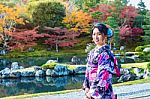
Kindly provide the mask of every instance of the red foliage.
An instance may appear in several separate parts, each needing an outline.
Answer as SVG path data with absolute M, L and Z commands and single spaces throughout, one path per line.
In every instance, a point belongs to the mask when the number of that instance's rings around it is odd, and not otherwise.
M 37 33 L 36 29 L 38 28 L 34 28 L 33 30 L 20 30 L 18 29 L 13 32 L 10 32 L 8 33 L 10 37 L 11 35 L 11 41 L 9 42 L 8 43 L 10 51 L 11 49 L 15 49 L 18 48 L 22 50 L 20 51 L 22 51 L 27 48 L 34 46 L 38 43 L 35 42 L 39 39 L 37 38 L 42 38 L 49 35 L 45 34 L 37 34 Z
M 137 16 L 138 14 L 138 13 L 137 9 L 133 6 L 128 6 L 124 7 L 121 11 L 120 18 L 129 18 L 133 17 L 133 18 Z
M 123 27 L 120 29 L 120 33 L 119 36 L 120 34 L 120 39 L 125 39 L 131 37 L 136 37 L 144 35 L 144 33 L 143 29 L 135 27 L 136 28 L 127 27 L 127 25 Z
M 101 5 L 97 5 L 95 8 L 91 8 L 89 11 L 92 13 L 97 12 L 101 12 L 102 14 L 100 17 L 100 21 L 104 21 L 108 18 L 107 17 L 111 16 L 111 11 L 112 7 L 110 5 L 104 4 L 99 4 Z
M 50 32 L 49 37 L 46 41 L 45 39 L 45 44 L 52 45 L 50 46 L 55 46 L 56 44 L 60 47 L 63 47 L 74 46 L 74 44 L 75 44 L 79 41 L 75 39 L 76 37 L 80 35 L 81 34 L 73 31 L 70 31 L 66 28 L 57 28 L 59 27 L 52 28 L 48 27 L 46 30 Z

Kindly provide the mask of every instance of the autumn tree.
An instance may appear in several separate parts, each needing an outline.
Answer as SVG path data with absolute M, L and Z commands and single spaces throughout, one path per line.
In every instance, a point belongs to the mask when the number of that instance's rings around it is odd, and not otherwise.
M 107 4 L 100 4 L 96 6 L 96 7 L 89 9 L 89 11 L 94 19 L 100 21 L 101 22 L 105 22 L 110 15 L 111 17 L 111 6 Z
M 18 23 L 23 24 L 23 19 L 19 17 L 21 13 L 22 13 L 26 10 L 22 7 L 18 6 L 14 6 L 13 8 L 0 4 L 0 38 L 1 48 L 5 50 L 8 46 L 7 43 L 10 39 L 10 35 L 6 33 L 8 33 L 8 31 L 13 31 L 16 24 Z
M 49 31 L 49 36 L 47 40 L 45 40 L 45 44 L 47 44 L 56 48 L 56 52 L 60 51 L 59 50 L 59 47 L 69 47 L 70 46 L 71 47 L 75 45 L 73 44 L 75 44 L 79 41 L 75 38 L 77 37 L 81 34 L 79 32 L 77 33 L 73 31 L 71 31 L 66 28 L 61 28 L 57 27 L 53 28 L 49 27 L 45 27 L 45 29 L 48 33 Z
M 121 11 L 120 16 L 119 16 L 121 20 L 121 26 L 124 26 L 129 24 L 129 22 L 132 22 L 137 15 L 138 17 L 138 12 L 136 8 L 133 6 L 125 6 Z
M 21 49 L 19 50 L 23 51 L 28 48 L 34 46 L 38 45 L 37 44 L 36 40 L 37 42 L 39 39 L 40 38 L 46 37 L 50 35 L 44 34 L 38 34 L 37 27 L 35 27 L 35 28 L 31 30 L 17 29 L 13 32 L 8 32 L 9 36 L 11 36 L 11 42 L 8 42 L 8 44 L 9 48 L 7 49 L 11 50 L 16 49 Z
M 92 19 L 90 15 L 88 13 L 84 12 L 81 10 L 77 11 L 73 10 L 71 13 L 67 13 L 66 18 L 65 16 L 63 21 L 68 29 L 75 32 L 88 33 L 89 32 L 89 28 L 91 24 Z

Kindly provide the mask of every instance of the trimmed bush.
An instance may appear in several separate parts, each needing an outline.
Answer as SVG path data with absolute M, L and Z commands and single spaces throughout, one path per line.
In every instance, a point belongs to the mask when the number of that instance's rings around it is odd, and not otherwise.
M 44 64 L 43 63 L 42 68 L 49 69 L 54 69 L 54 67 L 58 64 L 56 62 L 52 62 L 48 64 Z
M 38 1 L 36 2 L 30 2 L 28 8 L 28 9 L 32 16 L 33 23 L 37 26 L 37 25 L 41 26 L 56 27 L 61 26 L 62 24 L 63 17 L 65 17 L 65 9 L 64 4 L 63 6 L 60 2 L 44 1 Z
M 144 46 L 137 46 L 135 49 L 136 52 L 142 52 L 144 48 Z
M 150 72 L 150 63 L 148 63 L 147 66 L 148 71 Z

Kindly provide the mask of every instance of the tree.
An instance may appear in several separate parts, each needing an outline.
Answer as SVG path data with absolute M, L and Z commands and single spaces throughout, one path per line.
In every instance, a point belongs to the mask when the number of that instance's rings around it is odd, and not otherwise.
M 95 7 L 90 9 L 89 10 L 89 11 L 92 15 L 95 20 L 99 20 L 101 22 L 105 22 L 110 15 L 111 17 L 111 6 L 106 4 L 100 4 Z
M 119 16 L 121 20 L 121 27 L 126 25 L 130 25 L 128 24 L 133 21 L 136 16 L 138 16 L 138 12 L 137 9 L 133 6 L 125 6 L 121 11 L 120 16 Z
M 84 12 L 81 10 L 77 11 L 72 11 L 72 12 L 67 14 L 63 21 L 68 29 L 72 31 L 84 33 L 88 33 L 89 32 L 89 28 L 91 25 L 92 18 L 91 17 L 88 13 Z
M 46 37 L 50 35 L 44 34 L 38 34 L 36 28 L 37 30 L 37 27 L 31 30 L 16 29 L 14 32 L 8 32 L 9 36 L 11 36 L 11 40 L 12 41 L 8 42 L 9 47 L 7 48 L 10 50 L 16 49 L 20 49 L 22 51 L 30 47 L 37 45 L 36 41 L 40 38 L 42 38 L 46 36 Z
M 7 43 L 10 39 L 10 35 L 6 34 L 9 32 L 7 31 L 13 31 L 15 27 L 16 24 L 18 23 L 23 24 L 23 19 L 19 17 L 22 12 L 23 14 L 25 10 L 24 8 L 19 6 L 15 6 L 12 8 L 9 7 L 4 5 L 0 4 L 0 38 L 1 48 L 5 50 L 8 46 Z
M 65 28 L 61 28 L 57 27 L 53 28 L 49 27 L 45 27 L 45 30 L 49 32 L 49 36 L 47 40 L 45 40 L 45 44 L 46 44 L 50 45 L 54 47 L 55 45 L 56 51 L 56 52 L 60 51 L 58 49 L 58 47 L 65 47 L 74 46 L 74 43 L 75 45 L 78 41 L 79 40 L 74 39 L 80 35 L 79 31 L 78 33 L 76 33 L 73 31 L 71 31 Z
M 146 9 L 146 7 L 144 3 L 143 0 L 139 0 L 141 1 L 138 3 L 139 14 L 142 15 L 147 15 L 145 14 L 149 11 Z
M 63 17 L 65 17 L 65 9 L 64 5 L 59 2 L 54 2 L 46 0 L 42 1 L 41 0 L 39 1 L 29 2 L 28 9 L 32 17 L 33 23 L 37 26 L 39 25 L 40 27 L 49 26 L 47 27 L 52 27 L 61 26 L 62 24 Z

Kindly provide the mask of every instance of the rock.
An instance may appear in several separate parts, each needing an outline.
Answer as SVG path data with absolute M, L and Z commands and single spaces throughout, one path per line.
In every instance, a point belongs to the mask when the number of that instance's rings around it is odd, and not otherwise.
M 80 60 L 77 56 L 73 56 L 71 60 L 71 64 L 78 65 L 76 64 L 80 64 Z
M 18 62 L 13 62 L 11 65 L 11 70 L 15 70 L 20 69 L 19 64 L 18 66 Z
M 51 76 L 52 74 L 52 70 L 51 69 L 47 69 L 46 72 L 46 76 Z
M 29 52 L 34 52 L 35 51 L 33 47 L 32 49 L 31 47 L 26 50 Z
M 21 77 L 21 72 L 17 72 L 19 71 L 15 72 L 11 72 L 10 75 L 11 78 L 17 78 Z
M 150 78 L 150 72 L 147 72 L 147 73 L 143 75 L 144 80 L 145 79 Z
M 57 60 L 49 60 L 45 63 L 48 64 L 53 62 L 57 62 Z
M 134 72 L 136 75 L 136 76 L 140 76 L 140 73 L 142 69 L 140 68 L 133 68 Z
M 11 70 L 8 68 L 4 68 L 6 69 L 1 70 L 1 74 L 3 75 L 6 74 L 10 74 Z
M 150 52 L 150 47 L 145 47 L 147 48 L 144 48 L 143 52 Z
M 42 70 L 38 70 L 37 72 L 36 70 L 35 76 L 37 77 L 44 76 L 44 71 Z
M 56 76 L 60 76 L 67 75 L 69 74 L 69 70 L 68 70 L 67 66 L 62 65 L 58 64 L 54 67 L 54 69 Z
M 20 66 L 20 69 L 24 69 L 24 67 L 22 66 Z
M 42 70 L 42 68 L 38 66 L 34 66 L 34 69 L 35 71 Z
M 22 73 L 21 71 L 21 76 L 24 77 L 34 77 L 35 76 L 35 72 L 33 71 L 23 71 Z
M 2 75 L 3 80 L 5 78 L 10 78 L 10 74 L 6 73 Z
M 86 70 L 86 66 L 79 66 L 74 70 L 75 72 L 75 74 L 84 74 Z

